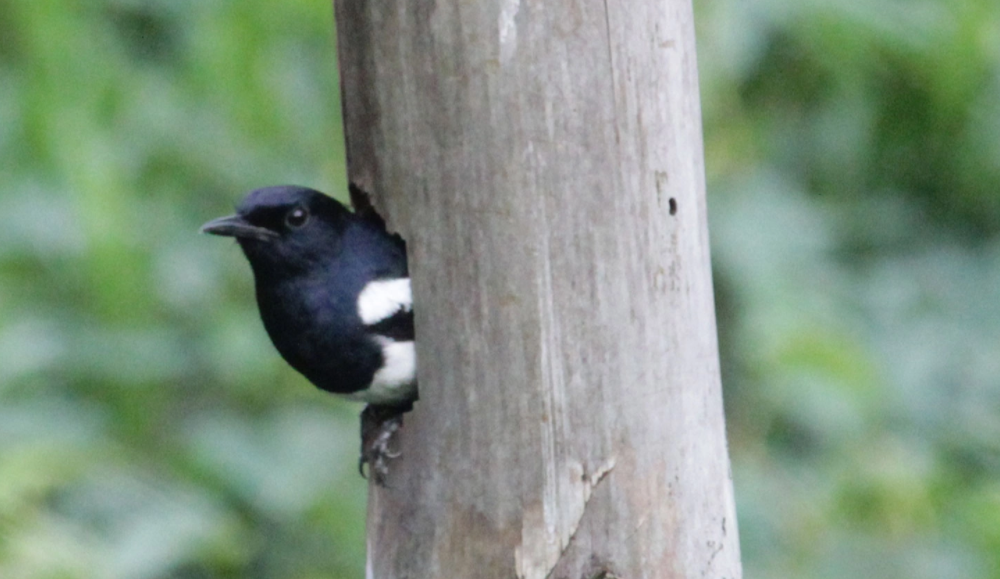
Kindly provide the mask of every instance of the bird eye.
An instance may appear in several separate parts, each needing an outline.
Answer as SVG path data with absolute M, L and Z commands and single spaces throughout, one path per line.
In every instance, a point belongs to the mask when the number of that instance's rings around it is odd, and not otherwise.
M 302 227 L 308 220 L 309 215 L 305 208 L 300 207 L 296 207 L 287 214 L 285 220 L 286 224 L 289 228 L 296 229 Z

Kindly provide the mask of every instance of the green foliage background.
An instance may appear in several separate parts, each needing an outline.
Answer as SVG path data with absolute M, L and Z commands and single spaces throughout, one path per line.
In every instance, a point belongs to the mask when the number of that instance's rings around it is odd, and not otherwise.
M 247 267 L 234 245 L 196 236 L 199 223 L 228 211 L 245 190 L 289 181 L 341 192 L 344 174 L 330 2 L 324 0 L 0 0 L 0 578 L 281 578 L 362 577 L 365 486 L 355 473 L 356 408 L 317 392 L 281 363 L 258 324 Z M 696 1 L 713 240 L 729 427 L 746 575 L 771 578 L 834 577 L 963 578 L 1000 577 L 1000 38 L 1000 5 L 994 0 L 757 0 Z

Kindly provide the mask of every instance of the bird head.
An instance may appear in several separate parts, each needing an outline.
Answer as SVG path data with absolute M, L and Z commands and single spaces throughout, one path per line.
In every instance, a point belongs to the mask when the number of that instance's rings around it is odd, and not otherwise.
M 350 222 L 350 213 L 342 204 L 318 191 L 299 186 L 275 186 L 254 190 L 237 206 L 235 214 L 212 220 L 201 227 L 201 233 L 232 237 L 236 239 L 256 272 L 304 271 L 338 253 L 343 232 Z

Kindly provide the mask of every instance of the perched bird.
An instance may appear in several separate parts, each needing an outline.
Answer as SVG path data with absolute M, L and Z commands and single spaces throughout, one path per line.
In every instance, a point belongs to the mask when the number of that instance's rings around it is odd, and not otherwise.
M 209 221 L 200 230 L 205 233 L 236 238 L 253 271 L 258 306 L 265 329 L 282 358 L 318 388 L 369 404 L 362 413 L 362 448 L 359 468 L 367 462 L 376 481 L 382 483 L 387 472 L 388 442 L 417 397 L 413 310 L 405 246 L 400 236 L 388 233 L 381 218 L 375 213 L 363 192 L 352 186 L 351 194 L 358 212 L 351 212 L 341 203 L 313 189 L 295 186 L 276 186 L 254 190 L 238 205 L 236 214 Z

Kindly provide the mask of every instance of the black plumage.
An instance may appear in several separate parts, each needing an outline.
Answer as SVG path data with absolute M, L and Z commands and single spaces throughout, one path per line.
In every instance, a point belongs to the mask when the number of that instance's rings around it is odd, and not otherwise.
M 320 389 L 371 403 L 373 407 L 364 416 L 378 415 L 392 431 L 399 426 L 391 420 L 410 408 L 416 397 L 414 330 L 405 244 L 399 236 L 388 233 L 381 218 L 367 204 L 354 214 L 337 201 L 317 191 L 298 186 L 278 186 L 254 190 L 238 205 L 236 214 L 211 221 L 202 227 L 203 232 L 235 238 L 249 261 L 254 275 L 257 301 L 264 327 L 282 358 Z M 363 425 L 363 434 L 382 438 L 383 455 L 388 437 L 384 432 L 372 434 L 372 424 Z M 362 459 L 376 459 L 372 449 L 363 447 Z M 365 199 L 360 190 L 352 189 L 352 198 Z

